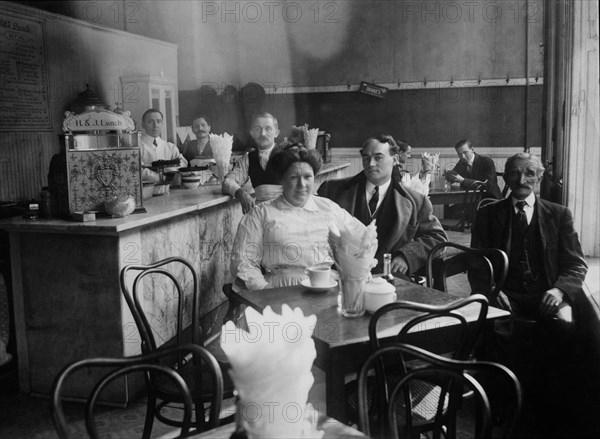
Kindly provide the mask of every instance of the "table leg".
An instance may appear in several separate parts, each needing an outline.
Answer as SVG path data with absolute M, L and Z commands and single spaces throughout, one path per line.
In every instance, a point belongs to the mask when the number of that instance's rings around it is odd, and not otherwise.
M 345 406 L 346 406 L 345 388 L 344 384 L 345 370 L 343 358 L 330 351 L 329 360 L 326 367 L 326 394 L 327 414 L 328 416 L 336 419 L 345 424 L 347 423 Z

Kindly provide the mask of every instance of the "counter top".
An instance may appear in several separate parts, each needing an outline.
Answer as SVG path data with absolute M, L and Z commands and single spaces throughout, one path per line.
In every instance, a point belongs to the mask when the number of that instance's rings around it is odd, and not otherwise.
M 183 215 L 226 203 L 232 200 L 231 196 L 222 194 L 220 185 L 207 185 L 194 189 L 172 189 L 169 195 L 155 196 L 143 202 L 146 213 L 135 213 L 122 218 L 101 217 L 94 221 L 82 222 L 54 218 L 50 219 L 25 219 L 21 217 L 16 217 L 0 220 L 0 228 L 9 231 L 98 235 L 115 235 Z M 347 167 L 350 163 L 324 163 L 318 175 L 323 176 Z
M 152 224 L 178 216 L 223 204 L 231 200 L 231 196 L 222 194 L 220 184 L 210 186 L 202 186 L 196 189 L 172 189 L 170 194 L 153 197 L 144 201 L 144 207 L 147 213 L 135 213 L 122 218 L 101 217 L 94 221 L 82 222 L 60 219 L 37 219 L 33 220 L 15 217 L 0 221 L 0 228 L 10 231 L 81 234 L 104 235 L 117 235 L 123 232 Z

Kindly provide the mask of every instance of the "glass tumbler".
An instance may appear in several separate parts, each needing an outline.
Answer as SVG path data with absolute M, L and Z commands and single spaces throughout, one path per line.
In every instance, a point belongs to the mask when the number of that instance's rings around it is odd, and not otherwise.
M 353 318 L 362 316 L 365 312 L 365 289 L 368 277 L 366 276 L 355 277 L 347 276 L 341 276 L 340 281 L 341 309 L 342 316 Z

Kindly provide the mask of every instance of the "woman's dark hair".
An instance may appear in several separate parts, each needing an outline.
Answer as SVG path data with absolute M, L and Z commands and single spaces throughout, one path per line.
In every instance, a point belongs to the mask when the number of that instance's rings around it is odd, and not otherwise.
M 267 166 L 267 172 L 271 172 L 281 179 L 290 166 L 297 162 L 304 162 L 309 164 L 313 170 L 313 171 L 316 176 L 322 166 L 322 159 L 320 154 L 316 149 L 309 150 L 300 144 L 288 144 L 276 146 L 269 159 Z

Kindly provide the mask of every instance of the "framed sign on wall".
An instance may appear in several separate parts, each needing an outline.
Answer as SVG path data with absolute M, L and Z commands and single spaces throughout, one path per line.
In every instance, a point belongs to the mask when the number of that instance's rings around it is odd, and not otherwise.
M 46 58 L 44 27 L 43 21 L 30 18 L 24 15 L 2 12 L 0 18 L 0 131 L 9 131 L 48 130 L 52 129 L 48 90 L 48 78 Z

